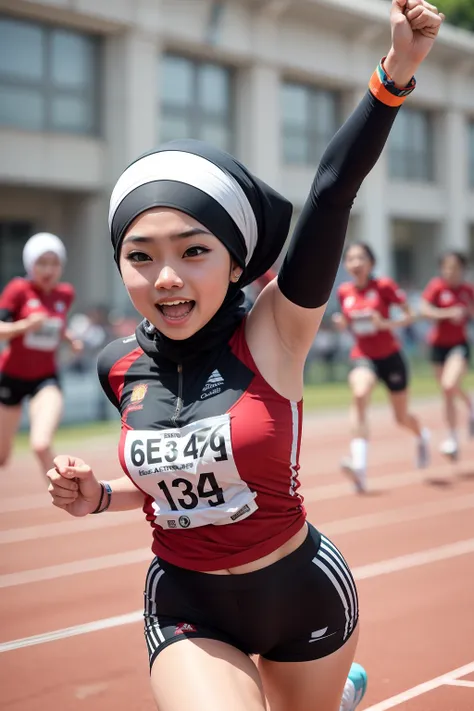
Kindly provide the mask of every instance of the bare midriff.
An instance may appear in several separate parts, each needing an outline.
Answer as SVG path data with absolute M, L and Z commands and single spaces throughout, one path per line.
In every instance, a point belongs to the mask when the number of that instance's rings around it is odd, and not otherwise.
M 306 522 L 304 522 L 301 529 L 295 534 L 284 544 L 269 554 L 263 557 L 249 563 L 231 568 L 212 571 L 206 571 L 206 574 L 215 575 L 235 575 L 249 573 L 269 566 L 284 558 L 299 548 L 307 537 L 308 529 Z

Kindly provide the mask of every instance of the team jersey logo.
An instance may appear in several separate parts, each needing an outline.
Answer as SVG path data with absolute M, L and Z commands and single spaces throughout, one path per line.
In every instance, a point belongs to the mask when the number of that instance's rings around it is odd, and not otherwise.
M 345 297 L 344 300 L 343 304 L 344 308 L 350 309 L 355 303 L 356 300 L 354 296 L 352 295 Z
M 130 402 L 134 404 L 139 403 L 143 401 L 146 395 L 148 388 L 148 384 L 142 383 L 143 384 L 135 385 L 131 394 Z
M 443 291 L 440 295 L 440 303 L 444 305 L 450 304 L 454 299 L 453 295 L 451 291 Z
M 209 525 L 227 525 L 243 519 L 250 515 L 257 509 L 256 496 L 241 477 L 235 462 L 231 438 L 230 415 L 226 414 L 199 420 L 184 427 L 165 430 L 128 430 L 124 442 L 124 459 L 127 471 L 139 488 L 153 498 L 152 506 L 156 524 L 166 529 L 183 529 Z
M 64 313 L 65 309 L 66 309 L 66 305 L 64 302 L 60 301 L 59 301 L 54 304 L 55 311 L 59 313 Z

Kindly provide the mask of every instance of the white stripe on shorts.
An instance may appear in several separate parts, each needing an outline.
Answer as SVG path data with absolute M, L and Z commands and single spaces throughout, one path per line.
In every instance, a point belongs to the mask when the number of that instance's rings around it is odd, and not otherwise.
M 331 550 L 324 547 L 322 543 L 318 556 L 326 561 L 338 578 L 345 590 L 351 613 L 350 630 L 351 632 L 355 621 L 357 606 L 357 597 L 355 593 L 355 589 L 350 584 L 350 578 L 345 564 L 341 562 L 341 558 L 335 556 Z
M 343 570 L 353 593 L 355 603 L 355 607 L 357 607 L 357 593 L 354 581 L 348 565 L 341 553 L 331 541 L 322 534 L 321 539 L 322 545 L 327 549 L 333 552 L 332 553 L 340 562 Z
M 329 548 L 330 555 L 328 555 L 328 547 L 323 545 L 330 542 L 323 535 L 321 538 L 321 547 L 317 555 L 312 562 L 324 572 L 331 582 L 336 590 L 339 596 L 343 606 L 346 620 L 343 638 L 345 640 L 353 629 L 357 616 L 357 597 L 353 596 L 350 573 L 344 560 L 338 551 L 337 562 L 334 560 L 337 549 L 333 550 Z
M 145 608 L 144 612 L 145 618 L 145 636 L 150 655 L 154 652 L 165 639 L 160 629 L 158 622 L 156 604 L 156 597 L 158 584 L 165 572 L 161 569 L 157 560 L 152 563 L 147 576 L 145 595 Z

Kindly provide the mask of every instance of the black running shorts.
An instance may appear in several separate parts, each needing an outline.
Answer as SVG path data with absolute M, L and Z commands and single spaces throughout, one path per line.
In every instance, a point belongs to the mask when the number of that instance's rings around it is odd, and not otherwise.
M 448 346 L 432 345 L 431 349 L 430 358 L 431 362 L 437 365 L 443 365 L 451 355 L 458 353 L 469 363 L 470 359 L 470 343 L 464 342 L 456 345 Z
M 57 376 L 55 375 L 32 380 L 26 380 L 14 378 L 0 372 L 0 404 L 11 407 L 19 405 L 27 397 L 33 397 L 43 388 L 50 385 L 54 385 L 60 389 L 60 384 Z
M 401 392 L 407 388 L 409 381 L 409 377 L 408 368 L 405 360 L 399 351 L 383 359 L 358 358 L 351 363 L 352 370 L 358 367 L 365 367 L 373 371 L 379 380 L 384 383 L 388 390 L 392 392 Z
M 169 645 L 188 638 L 204 638 L 218 640 L 229 644 L 249 655 L 258 654 L 269 660 L 283 662 L 310 661 L 331 654 L 344 645 L 356 627 L 358 620 L 358 599 L 355 583 L 345 560 L 333 543 L 310 526 L 306 540 L 297 550 L 270 566 L 250 573 L 231 575 L 215 575 L 182 569 L 155 557 L 148 572 L 144 597 L 145 634 L 151 667 L 158 654 Z

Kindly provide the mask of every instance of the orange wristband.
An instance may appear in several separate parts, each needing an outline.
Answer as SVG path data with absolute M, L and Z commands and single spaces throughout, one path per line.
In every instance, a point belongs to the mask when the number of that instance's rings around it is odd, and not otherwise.
M 397 88 L 392 80 L 384 70 L 383 65 L 384 57 L 375 70 L 369 82 L 369 88 L 374 97 L 383 103 L 391 107 L 400 107 L 406 99 L 413 91 L 416 85 L 416 80 L 414 76 L 407 86 L 402 89 Z

